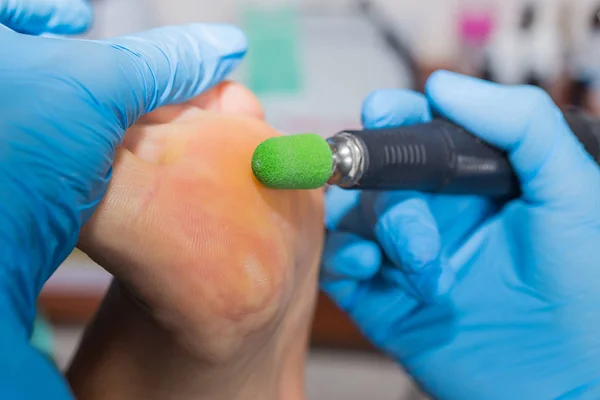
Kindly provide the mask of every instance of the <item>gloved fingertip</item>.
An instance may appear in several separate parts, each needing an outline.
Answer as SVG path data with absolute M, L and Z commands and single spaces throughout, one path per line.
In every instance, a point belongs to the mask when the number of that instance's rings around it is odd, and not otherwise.
M 85 0 L 65 0 L 57 2 L 23 2 L 24 3 L 17 2 L 13 5 L 8 5 L 8 20 L 3 19 L 2 13 L 0 12 L 0 23 L 5 24 L 17 32 L 32 35 L 54 34 L 55 35 L 70 35 L 82 33 L 88 30 L 92 24 L 93 20 L 93 10 L 91 4 Z M 0 5 L 1 12 L 2 5 Z
M 387 89 L 382 90 L 377 90 L 370 93 L 363 102 L 361 118 L 363 126 L 368 129 L 374 129 L 379 124 L 381 119 L 387 118 L 389 113 L 393 111 L 386 100 L 389 96 L 391 90 Z
M 445 301 L 454 285 L 456 279 L 455 272 L 441 262 L 431 266 L 431 271 L 423 271 L 419 274 L 414 276 L 415 287 L 420 296 L 420 298 L 423 302 L 433 304 Z
M 362 117 L 362 122 L 365 128 L 370 129 L 376 129 L 388 127 L 413 124 L 426 121 L 431 118 L 426 98 L 422 94 L 407 90 L 387 89 L 373 92 L 366 98 L 363 104 Z
M 439 80 L 443 80 L 447 79 L 450 80 L 457 79 L 459 80 L 465 78 L 470 78 L 470 77 L 459 73 L 443 69 L 439 69 L 431 73 L 427 80 L 426 85 L 426 91 L 432 85 L 436 84 Z
M 437 70 L 430 75 L 426 82 L 425 87 L 425 91 L 426 95 L 440 88 L 451 85 L 458 84 L 462 84 L 468 81 L 476 80 L 474 78 L 451 71 L 445 70 Z
M 334 230 L 339 226 L 357 204 L 360 200 L 360 191 L 353 191 L 345 190 L 336 186 L 334 186 L 329 188 L 325 195 L 325 225 L 327 229 Z
M 360 280 L 364 280 L 372 278 L 378 271 L 381 265 L 382 255 L 378 246 L 372 242 L 350 233 L 338 232 L 340 233 L 330 233 L 327 238 L 323 256 L 323 264 L 325 271 L 330 277 L 337 278 Z
M 438 70 L 430 75 L 425 86 L 425 93 L 433 108 L 441 112 L 447 116 L 452 117 L 452 115 L 447 115 L 447 109 L 451 110 L 457 107 L 462 107 L 465 100 L 468 101 L 479 95 L 481 89 L 494 84 L 480 79 L 445 70 Z
M 441 247 L 441 240 L 437 225 L 426 201 L 421 195 L 398 192 L 389 192 L 380 194 L 373 204 L 376 220 L 374 227 L 375 235 L 385 251 L 388 257 L 396 267 L 407 272 L 418 272 L 426 268 L 440 257 Z
M 425 88 L 424 92 L 428 99 L 436 99 L 439 91 L 443 94 L 444 90 L 447 80 L 453 81 L 455 78 L 454 73 L 449 71 L 443 70 L 437 70 L 430 75 L 427 79 L 425 84 Z
M 392 268 L 388 268 L 384 269 L 384 278 L 394 284 L 404 288 L 407 292 L 420 301 L 429 304 L 433 304 L 443 302 L 450 293 L 455 284 L 456 278 L 455 272 L 449 265 L 441 259 L 433 261 L 419 271 L 414 273 L 408 273 Z
M 426 291 L 425 292 L 431 294 L 428 297 L 429 301 L 434 302 L 444 301 L 451 292 L 456 281 L 456 274 L 447 261 L 441 260 L 438 265 L 439 269 L 439 272 L 436 277 L 432 274 L 429 285 L 425 285 L 432 290 Z
M 60 35 L 70 35 L 83 33 L 89 29 L 93 22 L 93 9 L 90 3 L 85 0 L 69 0 L 60 2 L 54 6 L 53 10 L 49 11 L 48 19 L 45 24 L 42 24 L 43 19 L 40 20 L 38 24 L 26 24 L 30 26 L 37 25 L 36 30 L 40 33 L 45 32 Z
M 342 280 L 332 279 L 322 276 L 320 283 L 320 288 L 343 310 L 349 311 L 353 304 L 358 289 L 361 283 L 354 280 Z
M 69 25 L 67 30 L 62 33 L 69 34 L 80 34 L 85 32 L 89 30 L 93 24 L 93 20 L 94 16 L 91 7 L 86 7 L 88 8 L 83 9 L 79 15 L 71 21 Z
M 196 33 L 202 37 L 205 43 L 212 46 L 222 57 L 231 57 L 235 59 L 241 59 L 248 49 L 248 40 L 244 32 L 238 27 L 234 25 L 221 23 L 197 23 L 189 26 L 191 31 Z

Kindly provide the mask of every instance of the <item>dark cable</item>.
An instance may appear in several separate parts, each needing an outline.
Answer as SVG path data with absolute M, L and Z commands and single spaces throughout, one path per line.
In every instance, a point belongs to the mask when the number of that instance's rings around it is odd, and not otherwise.
M 386 44 L 399 62 L 402 67 L 407 69 L 410 75 L 411 85 L 411 89 L 415 90 L 419 90 L 419 69 L 414 56 L 409 48 L 400 37 L 398 33 L 384 17 L 375 9 L 375 5 L 369 0 L 358 0 L 357 3 L 359 9 L 363 14 L 373 25 L 382 39 Z

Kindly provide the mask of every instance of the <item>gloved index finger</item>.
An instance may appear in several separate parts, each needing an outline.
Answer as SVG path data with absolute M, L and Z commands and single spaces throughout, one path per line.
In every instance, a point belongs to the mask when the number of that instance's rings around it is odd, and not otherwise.
M 351 231 L 359 235 L 363 233 L 361 227 L 365 225 L 360 211 L 361 191 L 347 190 L 332 185 L 327 191 L 325 195 L 325 226 L 328 230 L 337 231 L 341 230 L 346 231 Z
M 504 86 L 449 72 L 441 71 L 434 74 L 427 83 L 427 96 L 434 107 L 446 117 L 492 144 L 508 152 L 511 163 L 521 183 L 525 200 L 536 203 L 544 202 L 576 204 L 593 208 L 598 207 L 594 199 L 600 191 L 600 170 L 571 131 L 558 108 L 547 94 L 538 88 L 526 86 Z
M 76 34 L 81 33 L 88 29 L 92 21 L 93 16 L 91 4 L 84 0 L 0 0 L 0 23 L 17 32 L 27 34 L 36 35 L 44 33 L 63 34 Z
M 362 118 L 363 125 L 368 129 L 376 129 L 389 127 L 410 125 L 427 122 L 431 119 L 431 114 L 427 100 L 424 95 L 416 92 L 407 90 L 390 89 L 376 91 L 370 94 L 363 103 Z
M 118 38 L 105 43 L 120 51 L 123 56 L 124 70 L 127 74 L 120 86 L 124 92 L 114 95 L 125 98 L 129 110 L 137 111 L 126 115 L 125 127 L 130 126 L 140 116 L 163 105 L 182 103 L 200 94 L 226 77 L 241 61 L 247 50 L 247 40 L 244 34 L 236 27 L 224 24 L 190 24 L 185 26 L 160 28 L 141 33 L 136 35 Z

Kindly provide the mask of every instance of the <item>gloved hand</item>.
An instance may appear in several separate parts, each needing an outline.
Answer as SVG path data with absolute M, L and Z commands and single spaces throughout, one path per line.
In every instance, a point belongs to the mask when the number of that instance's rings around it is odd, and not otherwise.
M 327 194 L 327 228 L 331 231 L 325 252 L 322 286 L 375 344 L 404 365 L 429 394 L 441 399 L 600 399 L 600 169 L 583 149 L 548 96 L 537 88 L 500 86 L 446 72 L 435 73 L 427 83 L 426 97 L 400 90 L 377 92 L 364 103 L 364 123 L 369 128 L 425 122 L 431 118 L 430 107 L 488 142 L 507 151 L 522 185 L 523 197 L 502 205 L 474 196 L 448 196 L 413 193 L 356 193 L 333 189 Z
M 90 3 L 84 0 L 0 0 L 0 23 L 8 27 L 17 32 L 34 35 L 35 34 L 49 33 L 58 34 L 75 34 L 83 32 L 88 28 L 92 21 L 92 9 Z
M 27 341 L 35 313 L 36 299 L 44 283 L 74 248 L 81 226 L 91 215 L 103 196 L 110 178 L 113 157 L 126 129 L 145 113 L 165 104 L 182 102 L 198 94 L 224 77 L 238 64 L 246 50 L 247 41 L 238 29 L 223 25 L 192 24 L 184 27 L 170 27 L 106 41 L 67 40 L 22 35 L 0 25 L 0 46 L 3 56 L 0 60 L 0 211 L 0 252 L 2 261 L 0 272 L 0 398 L 55 398 L 66 394 L 66 388 L 51 365 L 30 347 Z

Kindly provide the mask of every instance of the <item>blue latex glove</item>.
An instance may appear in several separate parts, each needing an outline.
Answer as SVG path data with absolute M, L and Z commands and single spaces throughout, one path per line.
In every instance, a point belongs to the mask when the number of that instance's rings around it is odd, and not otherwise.
M 84 0 L 0 0 L 0 23 L 20 33 L 33 34 L 49 33 L 58 34 L 76 34 L 85 31 L 90 25 L 92 21 L 92 8 L 88 1 Z
M 600 169 L 572 134 L 555 104 L 541 90 L 530 87 L 505 87 L 441 71 L 430 78 L 425 96 L 399 90 L 374 93 L 364 104 L 364 123 L 369 128 L 425 122 L 431 118 L 430 107 L 496 146 L 506 150 L 522 184 L 523 197 L 502 206 L 475 196 L 448 196 L 413 193 L 356 193 L 333 189 L 327 195 L 327 226 L 331 231 L 325 251 L 322 286 L 375 344 L 404 365 L 429 394 L 441 399 L 600 399 Z
M 48 38 L 22 35 L 0 25 L 0 121 L 0 399 L 38 399 L 67 397 L 68 391 L 57 370 L 29 345 L 28 338 L 35 315 L 36 299 L 44 283 L 74 248 L 81 227 L 91 215 L 103 197 L 110 178 L 113 157 L 126 129 L 142 115 L 162 105 L 182 102 L 199 94 L 226 76 L 240 61 L 246 51 L 247 41 L 238 29 L 229 26 L 193 24 L 188 26 L 162 28 L 137 35 L 105 41 L 89 41 Z

